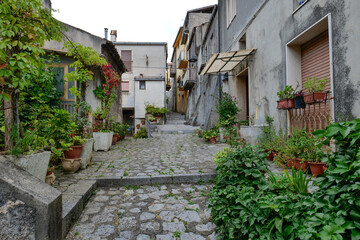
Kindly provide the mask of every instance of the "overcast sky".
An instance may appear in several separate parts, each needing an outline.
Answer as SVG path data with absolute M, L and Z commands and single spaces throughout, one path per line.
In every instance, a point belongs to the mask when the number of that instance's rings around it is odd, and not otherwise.
M 117 30 L 118 34 L 117 41 L 154 42 L 168 42 L 168 61 L 170 61 L 172 51 L 172 46 L 180 26 L 182 26 L 187 12 L 189 10 L 207 6 L 217 4 L 217 0 L 183 0 L 181 1 L 167 0 L 81 0 L 51 0 L 53 9 L 58 10 L 54 15 L 57 19 L 73 26 L 77 27 L 97 36 L 104 37 L 104 27 L 109 28 L 109 35 L 111 30 Z

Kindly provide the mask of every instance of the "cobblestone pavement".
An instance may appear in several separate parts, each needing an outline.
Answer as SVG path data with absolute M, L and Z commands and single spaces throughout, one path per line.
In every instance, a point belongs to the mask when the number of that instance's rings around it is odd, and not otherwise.
M 117 177 L 126 176 L 130 177 L 137 176 L 153 176 L 192 173 L 215 173 L 216 166 L 213 161 L 214 154 L 229 145 L 223 144 L 211 144 L 191 134 L 163 134 L 150 139 L 139 139 L 137 140 L 130 138 L 124 140 L 111 147 L 108 152 L 93 152 L 93 159 L 91 165 L 84 170 L 80 170 L 76 173 L 66 173 L 59 169 L 55 170 L 56 179 L 54 187 L 63 192 L 71 185 L 80 180 L 97 177 Z
M 150 239 L 163 240 L 177 239 L 186 240 L 195 240 L 216 239 L 215 230 L 215 225 L 210 222 L 210 212 L 207 208 L 208 193 L 212 185 L 208 184 L 183 184 L 179 185 L 140 186 L 100 189 L 91 199 L 84 210 L 78 222 L 71 230 L 67 236 L 66 240 L 85 239 L 90 239 L 94 240 L 107 239 L 125 240 L 129 239 L 144 240 Z

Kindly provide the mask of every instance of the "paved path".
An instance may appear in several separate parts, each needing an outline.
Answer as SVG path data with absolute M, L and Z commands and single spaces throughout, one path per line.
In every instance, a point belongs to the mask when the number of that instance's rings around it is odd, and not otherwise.
M 211 144 L 204 141 L 193 134 L 166 134 L 168 131 L 162 131 L 150 139 L 136 139 L 128 138 L 111 147 L 109 152 L 94 152 L 92 163 L 85 170 L 81 170 L 76 173 L 66 173 L 59 168 L 55 172 L 57 178 L 54 187 L 63 192 L 63 224 L 67 225 L 65 232 L 69 229 L 72 219 L 80 219 L 73 225 L 66 239 L 191 239 L 215 239 L 214 225 L 210 223 L 210 213 L 207 208 L 208 192 L 211 188 L 211 184 L 200 185 L 203 183 L 181 184 L 181 180 L 185 180 L 187 176 L 216 174 L 213 158 L 216 152 L 228 146 L 224 144 Z M 169 133 L 192 133 L 195 128 L 183 124 L 184 116 L 177 114 L 171 114 L 164 129 L 170 129 Z M 174 176 L 173 181 L 180 184 L 135 186 L 119 187 L 124 180 L 146 178 L 146 175 L 161 182 L 170 176 Z M 101 183 L 94 196 L 87 202 L 86 201 L 96 187 L 94 179 L 117 179 L 115 186 L 108 186 L 106 181 Z
M 207 184 L 203 185 L 195 184 L 182 184 L 180 185 L 165 185 L 102 189 L 97 192 L 86 206 L 77 224 L 71 230 L 67 236 L 66 240 L 85 239 L 90 239 L 94 240 L 107 239 L 126 240 L 130 239 L 143 240 L 148 240 L 152 239 L 165 240 L 179 239 L 186 240 L 195 240 L 216 239 L 215 231 L 215 225 L 209 222 L 210 212 L 207 208 L 207 195 L 211 185 Z
M 66 173 L 59 169 L 55 172 L 57 178 L 54 187 L 63 192 L 71 185 L 81 180 L 92 178 L 115 177 L 128 176 L 126 177 L 145 176 L 154 176 L 180 174 L 215 173 L 216 166 L 213 161 L 213 156 L 220 150 L 228 146 L 225 144 L 212 144 L 205 142 L 196 136 L 189 134 L 162 134 L 150 139 L 126 139 L 111 147 L 111 150 L 107 152 L 94 152 L 93 157 L 92 164 L 84 170 L 81 170 L 76 173 Z

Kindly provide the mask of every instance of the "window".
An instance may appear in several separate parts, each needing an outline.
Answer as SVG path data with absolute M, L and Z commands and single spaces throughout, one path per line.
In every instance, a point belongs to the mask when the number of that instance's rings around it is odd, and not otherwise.
M 69 66 L 69 64 L 68 64 L 60 63 L 62 64 L 57 64 L 57 65 L 54 69 L 57 74 L 56 79 L 57 77 L 58 84 L 55 86 L 57 90 L 63 93 L 63 94 L 60 98 L 60 100 L 65 101 L 75 101 L 76 99 L 74 95 L 70 92 L 70 88 L 74 87 L 73 86 L 77 87 L 77 86 L 76 82 L 73 82 L 67 81 L 66 77 L 65 77 L 67 73 L 69 73 L 75 70 L 74 68 Z
M 143 81 L 139 81 L 139 89 L 144 90 L 146 89 L 146 81 L 141 80 Z
M 293 0 L 293 6 L 294 12 L 295 12 L 300 8 L 306 3 L 310 0 Z
M 132 51 L 130 50 L 121 50 L 121 59 L 123 62 L 126 68 L 126 72 L 132 72 Z
M 122 92 L 129 92 L 129 81 L 121 81 L 121 88 Z
M 236 0 L 226 0 L 226 12 L 227 22 L 227 26 L 228 28 L 234 18 L 236 14 Z

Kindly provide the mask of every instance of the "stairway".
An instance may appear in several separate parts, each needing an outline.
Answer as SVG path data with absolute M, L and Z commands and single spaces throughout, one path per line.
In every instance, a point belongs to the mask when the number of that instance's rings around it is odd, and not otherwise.
M 157 133 L 160 134 L 193 134 L 196 129 L 200 129 L 201 128 L 192 126 L 188 125 L 185 125 L 185 115 L 181 115 L 180 113 L 174 112 L 169 112 L 166 116 L 166 124 L 164 125 L 158 125 L 157 128 Z

